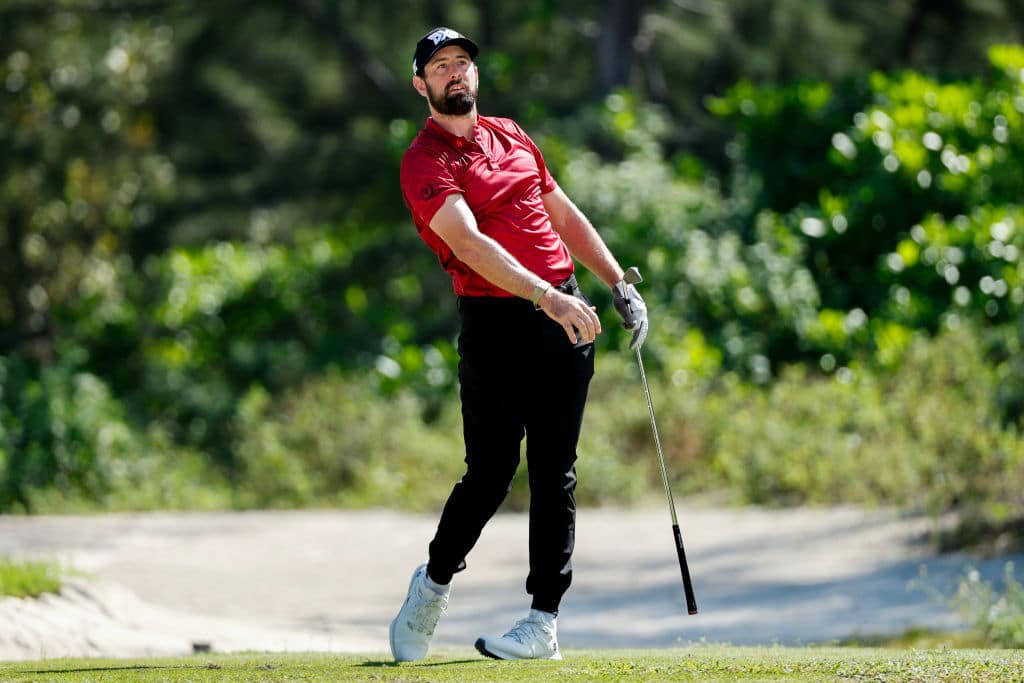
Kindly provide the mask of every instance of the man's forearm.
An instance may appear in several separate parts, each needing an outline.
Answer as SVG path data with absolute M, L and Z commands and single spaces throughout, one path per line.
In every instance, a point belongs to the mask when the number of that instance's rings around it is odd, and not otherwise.
M 623 270 L 597 231 L 583 213 L 559 187 L 542 197 L 554 227 L 575 258 L 610 287 L 623 278 Z
M 496 241 L 481 233 L 476 233 L 472 238 L 463 240 L 454 250 L 457 257 L 475 272 L 490 282 L 514 295 L 530 300 L 536 288 L 546 284 L 544 280 L 527 269 Z
M 475 237 L 462 240 L 458 247 L 452 247 L 457 257 L 485 279 L 515 295 L 532 301 L 552 319 L 559 323 L 573 343 L 591 343 L 601 331 L 600 319 L 588 304 L 573 296 L 561 293 L 544 280 L 524 267 L 496 241 L 480 233 L 475 233 Z
M 529 270 L 496 241 L 476 229 L 474 218 L 462 198 L 454 198 L 437 213 L 431 226 L 445 241 L 459 259 L 484 279 L 512 294 L 530 301 L 543 310 L 545 314 L 560 325 L 573 343 L 591 343 L 601 331 L 600 320 L 593 309 L 583 301 L 573 296 L 561 293 L 547 282 Z
M 560 230 L 560 235 L 574 257 L 588 269 L 602 280 L 609 287 L 623 278 L 623 270 L 597 231 L 582 213 L 577 213 L 569 218 Z

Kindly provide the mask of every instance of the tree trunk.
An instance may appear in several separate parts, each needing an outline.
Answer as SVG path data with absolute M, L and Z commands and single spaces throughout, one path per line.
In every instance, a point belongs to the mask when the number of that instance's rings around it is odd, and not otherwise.
M 478 43 L 485 50 L 489 48 L 497 46 L 498 42 L 497 29 L 497 14 L 494 0 L 478 0 L 477 4 L 480 17 L 479 25 L 480 35 Z
M 956 32 L 965 30 L 965 24 L 967 17 L 967 8 L 962 0 L 915 0 L 904 25 L 898 48 L 899 52 L 900 64 L 904 67 L 914 67 L 914 52 L 924 37 L 925 29 L 925 23 L 929 16 L 939 17 L 947 30 Z
M 628 84 L 636 55 L 634 42 L 638 32 L 646 0 L 604 0 L 599 33 L 596 46 L 596 59 L 598 70 L 596 77 L 596 94 L 602 98 L 614 89 Z

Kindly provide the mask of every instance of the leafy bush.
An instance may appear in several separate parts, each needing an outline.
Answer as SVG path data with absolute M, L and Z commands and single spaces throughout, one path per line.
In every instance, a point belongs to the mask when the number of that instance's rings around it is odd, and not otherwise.
M 240 504 L 247 506 L 297 507 L 315 504 L 354 506 L 381 505 L 423 510 L 438 506 L 461 474 L 462 459 L 461 430 L 449 406 L 431 426 L 422 421 L 423 402 L 408 389 L 382 399 L 366 376 L 347 377 L 336 371 L 329 371 L 324 376 L 312 379 L 275 400 L 264 390 L 255 387 L 243 399 L 237 426 L 240 473 Z
M 773 363 L 793 357 L 797 329 L 815 316 L 820 297 L 809 271 L 802 264 L 804 247 L 800 239 L 766 212 L 748 227 L 742 219 L 747 209 L 745 197 L 723 201 L 716 182 L 692 159 L 681 160 L 678 166 L 663 158 L 658 139 L 669 128 L 661 116 L 624 95 L 616 94 L 606 99 L 604 116 L 610 121 L 606 128 L 622 137 L 624 160 L 608 163 L 589 150 L 568 151 L 560 162 L 560 182 L 592 221 L 622 263 L 639 265 L 646 279 L 641 288 L 652 309 L 652 336 L 659 346 L 678 356 L 691 344 L 704 344 L 710 352 L 702 360 L 738 369 L 762 382 L 770 377 Z M 582 285 L 604 314 L 605 347 L 620 347 L 623 338 L 605 286 L 586 273 Z
M 223 507 L 228 501 L 222 480 L 209 470 L 198 455 L 172 446 L 156 429 L 143 435 L 128 422 L 124 409 L 100 378 L 80 369 L 82 353 L 72 348 L 62 355 L 57 364 L 37 369 L 16 357 L 0 357 L 0 509 L 38 512 L 106 509 L 140 509 L 174 507 Z
M 291 242 L 271 244 L 226 241 L 195 247 L 178 246 L 145 261 L 145 278 L 137 276 L 124 287 L 130 294 L 134 318 L 124 326 L 108 325 L 76 335 L 90 349 L 87 366 L 108 381 L 114 392 L 132 405 L 140 423 L 156 425 L 176 443 L 202 451 L 212 462 L 230 476 L 236 466 L 230 429 L 244 394 L 255 384 L 274 394 L 295 386 L 332 364 L 348 369 L 378 367 L 383 391 L 411 386 L 428 398 L 447 391 L 453 385 L 454 348 L 445 338 L 453 328 L 454 300 L 448 308 L 436 306 L 438 278 L 410 276 L 405 268 L 427 273 L 441 272 L 434 262 L 390 267 L 386 259 L 401 258 L 402 248 L 382 257 L 383 245 L 395 246 L 394 235 L 382 228 L 372 240 L 353 240 L 344 226 L 326 226 L 322 229 L 297 230 Z M 430 309 L 432 319 L 415 326 L 410 321 L 426 319 L 425 309 Z M 434 259 L 424 247 L 422 258 Z M 410 228 L 408 241 L 418 239 Z
M 939 512 L 955 509 L 977 524 L 998 525 L 1024 516 L 1018 493 L 1024 485 L 1024 439 L 1016 429 L 1002 427 L 990 397 L 1000 379 L 971 328 L 965 328 L 936 337 L 915 336 L 897 367 L 880 373 L 869 365 L 844 366 L 826 374 L 791 365 L 771 385 L 753 385 L 698 359 L 708 350 L 699 336 L 688 335 L 683 350 L 649 347 L 651 388 L 668 468 L 679 493 L 730 491 L 737 502 L 764 504 L 876 503 Z M 196 453 L 180 448 L 156 427 L 143 434 L 128 427 L 121 408 L 95 378 L 70 371 L 41 380 L 14 382 L 9 361 L 2 418 L 6 509 L 66 512 L 75 510 L 213 507 L 385 506 L 414 510 L 437 510 L 464 469 L 458 401 L 453 391 L 435 405 L 408 388 L 385 392 L 377 385 L 380 375 L 331 370 L 275 397 L 256 385 L 248 391 L 228 429 L 239 463 L 229 484 Z M 602 352 L 591 390 L 577 462 L 580 504 L 628 504 L 659 495 L 660 485 L 646 405 L 632 353 Z M 506 505 L 510 509 L 525 509 L 529 495 L 521 475 Z M 32 422 L 64 428 L 42 429 Z
M 776 383 L 763 391 L 735 384 L 727 395 L 710 402 L 711 410 L 708 440 L 713 443 L 711 463 L 726 485 L 737 486 L 747 502 L 835 503 L 840 501 L 895 504 L 937 512 L 958 508 L 986 515 L 1024 515 L 1014 490 L 1024 484 L 1024 438 L 1014 429 L 1004 430 L 991 398 L 997 379 L 969 333 L 948 333 L 933 342 L 920 338 L 911 343 L 903 363 L 891 374 L 872 373 L 865 367 L 842 368 L 832 376 L 815 377 L 796 367 L 787 369 Z
M 981 580 L 979 572 L 971 568 L 960 582 L 955 593 L 949 601 L 950 605 L 972 624 L 973 628 L 983 637 L 986 642 L 998 647 L 1011 648 L 1024 648 L 1024 589 L 1016 578 L 1013 561 L 1004 564 L 1004 591 L 1000 594 L 995 590 L 990 582 Z
M 135 456 L 140 445 L 136 436 L 125 423 L 122 408 L 111 396 L 105 384 L 97 376 L 75 370 L 73 364 L 54 365 L 35 371 L 16 357 L 0 360 L 0 372 L 3 376 L 3 396 L 0 405 L 0 428 L 3 439 L 3 497 L 6 506 L 16 503 L 28 506 L 28 489 L 52 486 L 68 494 L 78 493 L 99 498 L 117 484 L 117 479 L 127 458 Z
M 968 519 L 999 523 L 1024 516 L 1018 491 L 1024 486 L 1024 434 L 1002 425 L 991 397 L 999 380 L 971 330 L 963 329 L 931 339 L 921 334 L 912 340 L 898 367 L 881 372 L 869 365 L 842 366 L 831 373 L 814 372 L 802 366 L 788 366 L 771 385 L 759 386 L 745 382 L 735 373 L 712 374 L 648 372 L 668 468 L 680 491 L 731 491 L 736 502 L 771 505 L 855 503 L 893 505 L 936 513 L 957 509 Z M 648 418 L 636 371 L 627 355 L 606 354 L 595 378 L 581 449 L 584 460 L 592 447 L 618 453 L 636 475 L 646 478 L 648 491 L 656 490 L 658 478 Z
M 872 75 L 864 81 L 831 86 L 804 83 L 760 89 L 743 82 L 708 106 L 738 127 L 736 189 L 746 193 L 761 188 L 750 207 L 750 217 L 767 214 L 802 242 L 797 264 L 808 271 L 821 299 L 813 319 L 799 318 L 793 330 L 803 351 L 845 363 L 867 350 L 881 367 L 894 366 L 916 329 L 934 333 L 970 319 L 990 327 L 1011 326 L 1024 312 L 1024 217 L 1018 204 L 1024 177 L 1024 92 L 1019 75 L 1024 59 L 1024 46 L 995 46 L 989 51 L 992 72 L 989 78 L 943 82 L 912 72 Z M 1021 334 L 1004 337 L 1001 397 L 1005 418 L 1012 422 L 1024 415 L 1019 368 L 1005 348 L 1019 348 Z
M 364 375 L 349 376 L 332 370 L 275 400 L 262 389 L 252 389 L 244 401 L 238 424 L 238 454 L 243 467 L 239 479 L 239 502 L 246 506 L 296 507 L 310 505 L 334 505 L 350 507 L 385 506 L 414 510 L 438 510 L 464 471 L 464 449 L 458 403 L 451 394 L 434 421 L 423 421 L 424 400 L 408 389 L 382 397 Z M 606 430 L 594 430 L 595 438 L 585 439 L 578 465 L 580 483 L 579 500 L 581 504 L 629 502 L 645 491 L 643 469 L 623 458 L 614 441 L 605 441 Z M 524 476 L 519 476 L 505 508 L 526 509 L 528 497 Z M 525 458 L 519 472 L 525 473 Z

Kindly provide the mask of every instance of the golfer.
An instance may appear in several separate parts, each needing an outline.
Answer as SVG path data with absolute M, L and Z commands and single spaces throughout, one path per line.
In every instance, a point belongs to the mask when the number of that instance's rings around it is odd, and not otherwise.
M 601 331 L 600 319 L 574 279 L 574 257 L 612 289 L 614 306 L 633 333 L 631 348 L 639 348 L 647 334 L 647 307 L 595 229 L 553 179 L 537 146 L 513 120 L 478 114 L 478 45 L 460 33 L 444 27 L 431 30 L 415 45 L 412 85 L 426 100 L 430 117 L 403 157 L 400 176 L 403 195 L 419 234 L 452 278 L 461 321 L 459 375 L 467 471 L 450 493 L 429 549 L 429 561 L 415 569 L 406 600 L 390 627 L 390 645 L 396 661 L 419 660 L 426 655 L 436 624 L 447 606 L 453 575 L 466 567 L 466 557 L 511 488 L 524 435 L 530 488 L 528 593 L 532 596 L 531 612 L 500 637 L 481 636 L 475 643 L 481 654 L 500 659 L 561 658 L 555 631 L 560 600 L 571 583 L 575 519 L 576 450 L 589 382 L 594 370 L 594 339 Z

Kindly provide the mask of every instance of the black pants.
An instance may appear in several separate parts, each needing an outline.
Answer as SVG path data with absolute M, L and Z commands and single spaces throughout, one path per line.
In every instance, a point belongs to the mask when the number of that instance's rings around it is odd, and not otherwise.
M 459 339 L 459 373 L 467 469 L 447 500 L 434 538 L 429 547 L 428 574 L 436 581 L 446 584 L 454 573 L 465 568 L 465 558 L 509 491 L 520 460 L 520 445 L 525 434 L 530 491 L 529 544 L 530 569 L 526 584 L 533 608 L 556 613 L 561 599 L 571 582 L 575 524 L 576 451 L 589 382 L 594 372 L 594 345 L 572 343 L 561 326 L 520 298 L 459 297 L 462 327 Z M 559 288 L 584 300 L 573 278 Z

